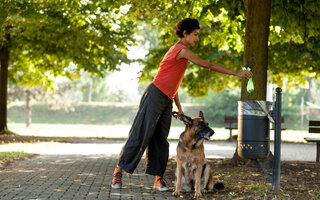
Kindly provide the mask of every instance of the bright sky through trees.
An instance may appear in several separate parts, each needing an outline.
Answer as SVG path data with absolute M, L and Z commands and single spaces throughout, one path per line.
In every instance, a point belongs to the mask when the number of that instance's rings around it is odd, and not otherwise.
M 137 62 L 135 62 L 128 65 L 129 64 L 122 64 L 120 67 L 121 71 L 116 71 L 106 78 L 110 89 L 110 91 L 122 90 L 126 91 L 129 95 L 138 95 L 138 81 L 139 71 L 142 70 L 143 66 Z M 145 55 L 147 54 L 147 50 L 141 47 L 137 46 L 130 48 L 128 54 L 129 59 L 144 59 Z

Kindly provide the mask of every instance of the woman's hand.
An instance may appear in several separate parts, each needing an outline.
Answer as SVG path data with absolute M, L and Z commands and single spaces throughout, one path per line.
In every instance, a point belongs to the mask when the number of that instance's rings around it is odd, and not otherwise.
M 244 71 L 238 71 L 236 74 L 236 76 L 243 78 L 247 78 L 248 79 L 252 77 L 253 73 L 252 72 L 247 70 L 242 70 Z

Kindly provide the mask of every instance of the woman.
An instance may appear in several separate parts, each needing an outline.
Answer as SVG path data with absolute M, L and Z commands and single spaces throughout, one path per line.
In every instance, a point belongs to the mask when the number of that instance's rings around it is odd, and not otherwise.
M 154 188 L 164 192 L 168 190 L 162 178 L 166 168 L 169 152 L 169 146 L 167 139 L 171 123 L 172 103 L 174 101 L 178 109 L 179 113 L 183 113 L 178 94 L 178 89 L 181 83 L 189 61 L 199 66 L 206 68 L 211 71 L 237 76 L 243 78 L 250 78 L 253 74 L 249 71 L 241 71 L 237 72 L 226 68 L 218 64 L 208 62 L 200 58 L 191 51 L 187 46 L 194 46 L 199 39 L 200 28 L 199 23 L 196 19 L 186 18 L 178 23 L 176 29 L 176 34 L 180 40 L 168 50 L 159 66 L 159 70 L 153 81 L 144 92 L 140 104 L 139 109 L 129 134 L 128 139 L 119 156 L 119 161 L 117 166 L 114 171 L 112 183 L 112 188 L 120 188 L 122 184 L 121 180 L 122 174 L 122 170 L 132 174 L 146 149 L 146 174 L 156 175 Z

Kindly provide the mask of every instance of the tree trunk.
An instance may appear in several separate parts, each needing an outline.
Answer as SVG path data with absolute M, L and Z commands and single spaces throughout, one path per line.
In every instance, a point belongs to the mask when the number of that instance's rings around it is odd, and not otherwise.
M 254 91 L 249 94 L 246 89 L 247 84 L 248 80 L 244 79 L 242 81 L 241 96 L 241 100 L 266 100 L 267 76 L 268 54 L 268 42 L 269 30 L 271 7 L 271 0 L 247 0 L 247 5 L 245 37 L 244 53 L 243 62 L 245 67 L 250 67 L 254 75 L 253 75 L 252 79 L 254 83 Z
M 311 92 L 312 88 L 312 78 L 310 77 L 305 78 L 307 79 L 309 86 L 308 90 L 307 91 L 307 96 L 306 101 L 312 103 L 314 103 L 312 97 L 312 90 Z
M 246 21 L 244 53 L 243 61 L 245 67 L 250 67 L 253 74 L 252 79 L 254 83 L 254 91 L 250 93 L 247 92 L 247 87 L 248 79 L 242 79 L 241 97 L 241 101 L 250 100 L 266 100 L 267 80 L 268 51 L 268 43 L 269 29 L 271 9 L 271 0 L 247 0 L 246 2 L 247 6 Z M 232 160 L 236 163 L 240 160 L 237 152 L 238 148 L 238 144 Z
M 29 127 L 31 124 L 31 114 L 32 114 L 30 102 L 31 100 L 31 94 L 30 90 L 26 90 L 26 127 Z
M 89 102 L 90 104 L 92 97 L 92 80 L 90 80 L 87 85 L 86 101 L 87 102 Z
M 8 73 L 8 68 L 9 54 L 9 50 L 7 46 L 4 46 L 0 48 L 0 68 L 1 66 L 0 74 L 0 134 L 5 134 L 8 129 L 7 128 L 7 93 Z

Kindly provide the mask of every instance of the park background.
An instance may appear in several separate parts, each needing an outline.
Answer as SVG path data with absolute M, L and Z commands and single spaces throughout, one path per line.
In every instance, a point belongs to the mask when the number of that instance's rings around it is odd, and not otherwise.
M 229 115 L 237 116 L 237 100 L 263 100 L 274 101 L 274 89 L 279 86 L 283 91 L 283 112 L 285 132 L 294 131 L 289 137 L 306 134 L 308 119 L 319 119 L 319 35 L 319 3 L 315 1 L 265 1 L 261 4 L 255 1 L 211 0 L 175 1 L 153 2 L 147 5 L 142 1 L 91 1 L 87 0 L 75 1 L 1 1 L 1 57 L 0 130 L 4 133 L 8 130 L 21 134 L 36 134 L 60 127 L 57 131 L 62 135 L 68 136 L 72 130 L 80 136 L 84 126 L 94 125 L 94 129 L 86 129 L 87 135 L 103 137 L 103 126 L 113 127 L 112 136 L 116 137 L 126 135 L 135 115 L 141 94 L 156 74 L 159 64 L 165 53 L 178 40 L 174 33 L 176 23 L 185 17 L 198 18 L 201 28 L 199 43 L 191 49 L 203 59 L 221 64 L 228 68 L 238 71 L 247 66 L 252 68 L 255 90 L 250 94 L 246 92 L 246 80 L 211 72 L 190 63 L 187 70 L 179 92 L 185 114 L 192 116 L 203 110 L 207 119 L 214 128 L 221 128 L 217 132 L 224 132 L 223 117 Z M 173 120 L 172 127 L 182 127 L 181 121 Z
M 263 100 L 274 101 L 274 94 L 276 86 L 282 88 L 283 94 L 282 114 L 285 120 L 282 126 L 286 128 L 287 141 L 304 142 L 303 138 L 306 134 L 308 120 L 319 118 L 319 42 L 319 2 L 310 0 L 306 1 L 263 1 L 263 5 L 256 1 L 211 0 L 175 1 L 154 2 L 146 4 L 142 1 L 91 1 L 87 0 L 73 1 L 1 1 L 1 54 L 0 133 L 4 134 L 9 131 L 24 135 L 32 134 L 43 135 L 107 137 L 126 137 L 136 112 L 142 92 L 152 80 L 165 53 L 178 40 L 174 33 L 176 24 L 184 17 L 192 17 L 199 20 L 201 29 L 199 42 L 191 49 L 203 59 L 223 65 L 228 68 L 238 71 L 246 67 L 251 67 L 255 89 L 251 94 L 246 91 L 247 80 L 211 72 L 190 63 L 187 70 L 179 92 L 184 111 L 187 115 L 192 116 L 203 110 L 208 121 L 218 134 L 228 135 L 228 130 L 224 129 L 224 116 L 237 116 L 237 100 Z M 176 138 L 184 124 L 176 120 L 172 120 L 172 130 L 175 134 L 168 137 Z M 226 135 L 215 139 L 227 139 Z
M 94 76 L 82 71 L 81 78 L 72 80 L 59 76 L 55 81 L 55 91 L 46 91 L 43 87 L 27 88 L 9 83 L 8 94 L 8 125 L 10 130 L 22 135 L 73 137 L 126 138 L 128 134 L 135 115 L 138 109 L 140 97 L 150 82 L 139 82 L 139 73 L 142 69 L 141 63 L 136 62 L 129 64 L 123 64 L 119 66 L 119 70 L 108 74 L 104 77 Z M 288 129 L 282 132 L 282 140 L 289 142 L 305 142 L 303 138 L 307 136 L 308 119 L 320 119 L 320 79 L 304 77 L 307 81 L 305 85 L 293 86 L 287 86 L 285 80 L 282 87 L 283 93 L 282 114 L 285 120 L 281 127 Z M 179 89 L 180 100 L 185 114 L 196 117 L 200 110 L 204 111 L 206 119 L 216 132 L 213 140 L 227 140 L 229 136 L 229 130 L 225 129 L 224 116 L 238 116 L 238 103 L 240 95 L 240 88 L 225 89 L 219 92 L 210 92 L 202 97 L 196 97 L 189 95 L 183 88 Z M 135 58 L 144 59 L 147 46 L 141 43 L 131 48 L 127 55 L 131 59 Z M 183 130 L 184 123 L 173 118 L 169 139 L 177 139 Z M 269 83 L 267 89 L 267 101 L 275 101 L 275 89 L 277 85 Z M 233 134 L 237 134 L 237 130 L 233 130 Z M 270 138 L 273 139 L 273 133 Z
M 212 140 L 227 140 L 230 134 L 224 127 L 223 118 L 228 115 L 237 115 L 237 100 L 265 100 L 274 101 L 275 88 L 282 87 L 282 115 L 285 120 L 282 126 L 287 129 L 281 133 L 283 141 L 299 142 L 297 143 L 282 143 L 283 147 L 292 146 L 285 154 L 293 153 L 292 159 L 297 159 L 296 154 L 313 156 L 315 144 L 302 144 L 307 133 L 308 120 L 312 119 L 319 120 L 320 24 L 320 2 L 315 0 L 155 0 L 151 1 L 109 0 L 1 0 L 0 5 L 0 131 L 1 140 L 0 165 L 1 174 L 8 177 L 1 179 L 3 192 L 0 197 L 17 196 L 27 191 L 26 197 L 39 198 L 34 196 L 49 189 L 50 195 L 64 195 L 59 184 L 51 189 L 51 179 L 42 179 L 40 172 L 50 174 L 56 180 L 56 167 L 51 165 L 55 162 L 62 166 L 60 161 L 72 164 L 69 159 L 85 161 L 78 166 L 87 168 L 94 161 L 83 156 L 94 152 L 94 158 L 99 154 L 102 162 L 109 162 L 110 149 L 118 154 L 124 140 L 112 140 L 107 138 L 126 138 L 135 115 L 141 94 L 156 74 L 161 60 L 170 47 L 178 41 L 174 33 L 176 24 L 183 18 L 190 17 L 199 19 L 201 29 L 198 44 L 191 48 L 199 57 L 237 71 L 249 66 L 253 73 L 254 92 L 248 93 L 246 89 L 247 80 L 212 72 L 190 63 L 184 77 L 179 93 L 185 114 L 195 116 L 203 109 L 205 117 L 216 132 Z M 262 177 L 259 181 L 254 170 L 246 171 L 248 165 L 237 159 L 236 141 L 213 142 L 205 144 L 218 146 L 212 153 L 227 152 L 232 159 L 224 160 L 208 159 L 216 169 L 217 175 L 231 184 L 226 191 L 220 192 L 218 199 L 237 197 L 248 199 L 258 199 L 262 196 L 266 199 L 278 199 L 277 194 L 273 193 Z M 279 199 L 319 199 L 319 168 L 317 162 L 306 162 L 297 160 L 293 162 L 283 162 L 281 167 L 284 177 Z M 119 191 L 112 191 L 109 186 L 116 157 L 112 157 L 113 163 L 99 167 L 103 172 L 101 177 L 110 178 L 99 185 L 103 195 L 119 195 Z M 183 122 L 173 119 L 169 138 L 176 139 L 183 130 Z M 42 181 L 49 183 L 50 187 L 39 190 L 35 194 L 30 181 L 45 186 Z M 48 154 L 44 153 L 43 148 L 50 148 L 54 162 L 47 162 Z M 230 165 L 229 175 L 225 176 L 226 168 L 225 161 L 236 161 L 235 165 Z M 89 185 L 97 185 L 88 182 L 92 173 L 91 168 L 82 180 Z M 70 187 L 75 186 L 84 185 L 79 180 L 71 178 Z M 12 162 L 26 156 L 34 156 L 30 161 Z M 18 165 L 25 167 L 25 163 L 32 164 L 31 170 L 22 170 Z M 22 179 L 21 173 L 28 173 L 24 183 L 14 184 Z M 59 172 L 78 173 L 77 170 L 66 170 L 58 168 Z M 231 146 L 230 152 L 221 147 L 222 143 Z M 174 169 L 175 162 L 171 160 L 167 169 Z M 69 154 L 73 151 L 77 156 L 62 157 L 62 154 Z M 17 177 L 9 175 L 12 169 L 18 172 Z M 37 149 L 28 154 L 27 146 Z M 251 178 L 248 182 L 238 181 L 238 177 L 246 179 Z M 31 172 L 42 180 L 30 178 Z M 144 195 L 146 190 L 140 190 L 136 195 Z M 41 137 L 25 137 L 20 135 L 36 135 Z M 71 191 L 72 198 L 79 195 Z M 43 169 L 55 169 L 49 173 Z M 88 189 L 84 196 L 92 194 Z M 123 195 L 128 195 L 129 191 L 122 191 Z M 93 193 L 97 195 L 98 190 L 94 189 Z M 212 192 L 209 196 L 217 198 Z M 103 143 L 102 149 L 97 143 Z M 174 178 L 174 172 L 168 174 Z M 55 136 L 69 137 L 62 139 Z M 298 152 L 302 149 L 308 153 Z M 312 147 L 312 151 L 305 146 Z M 40 152 L 39 156 L 33 155 Z

